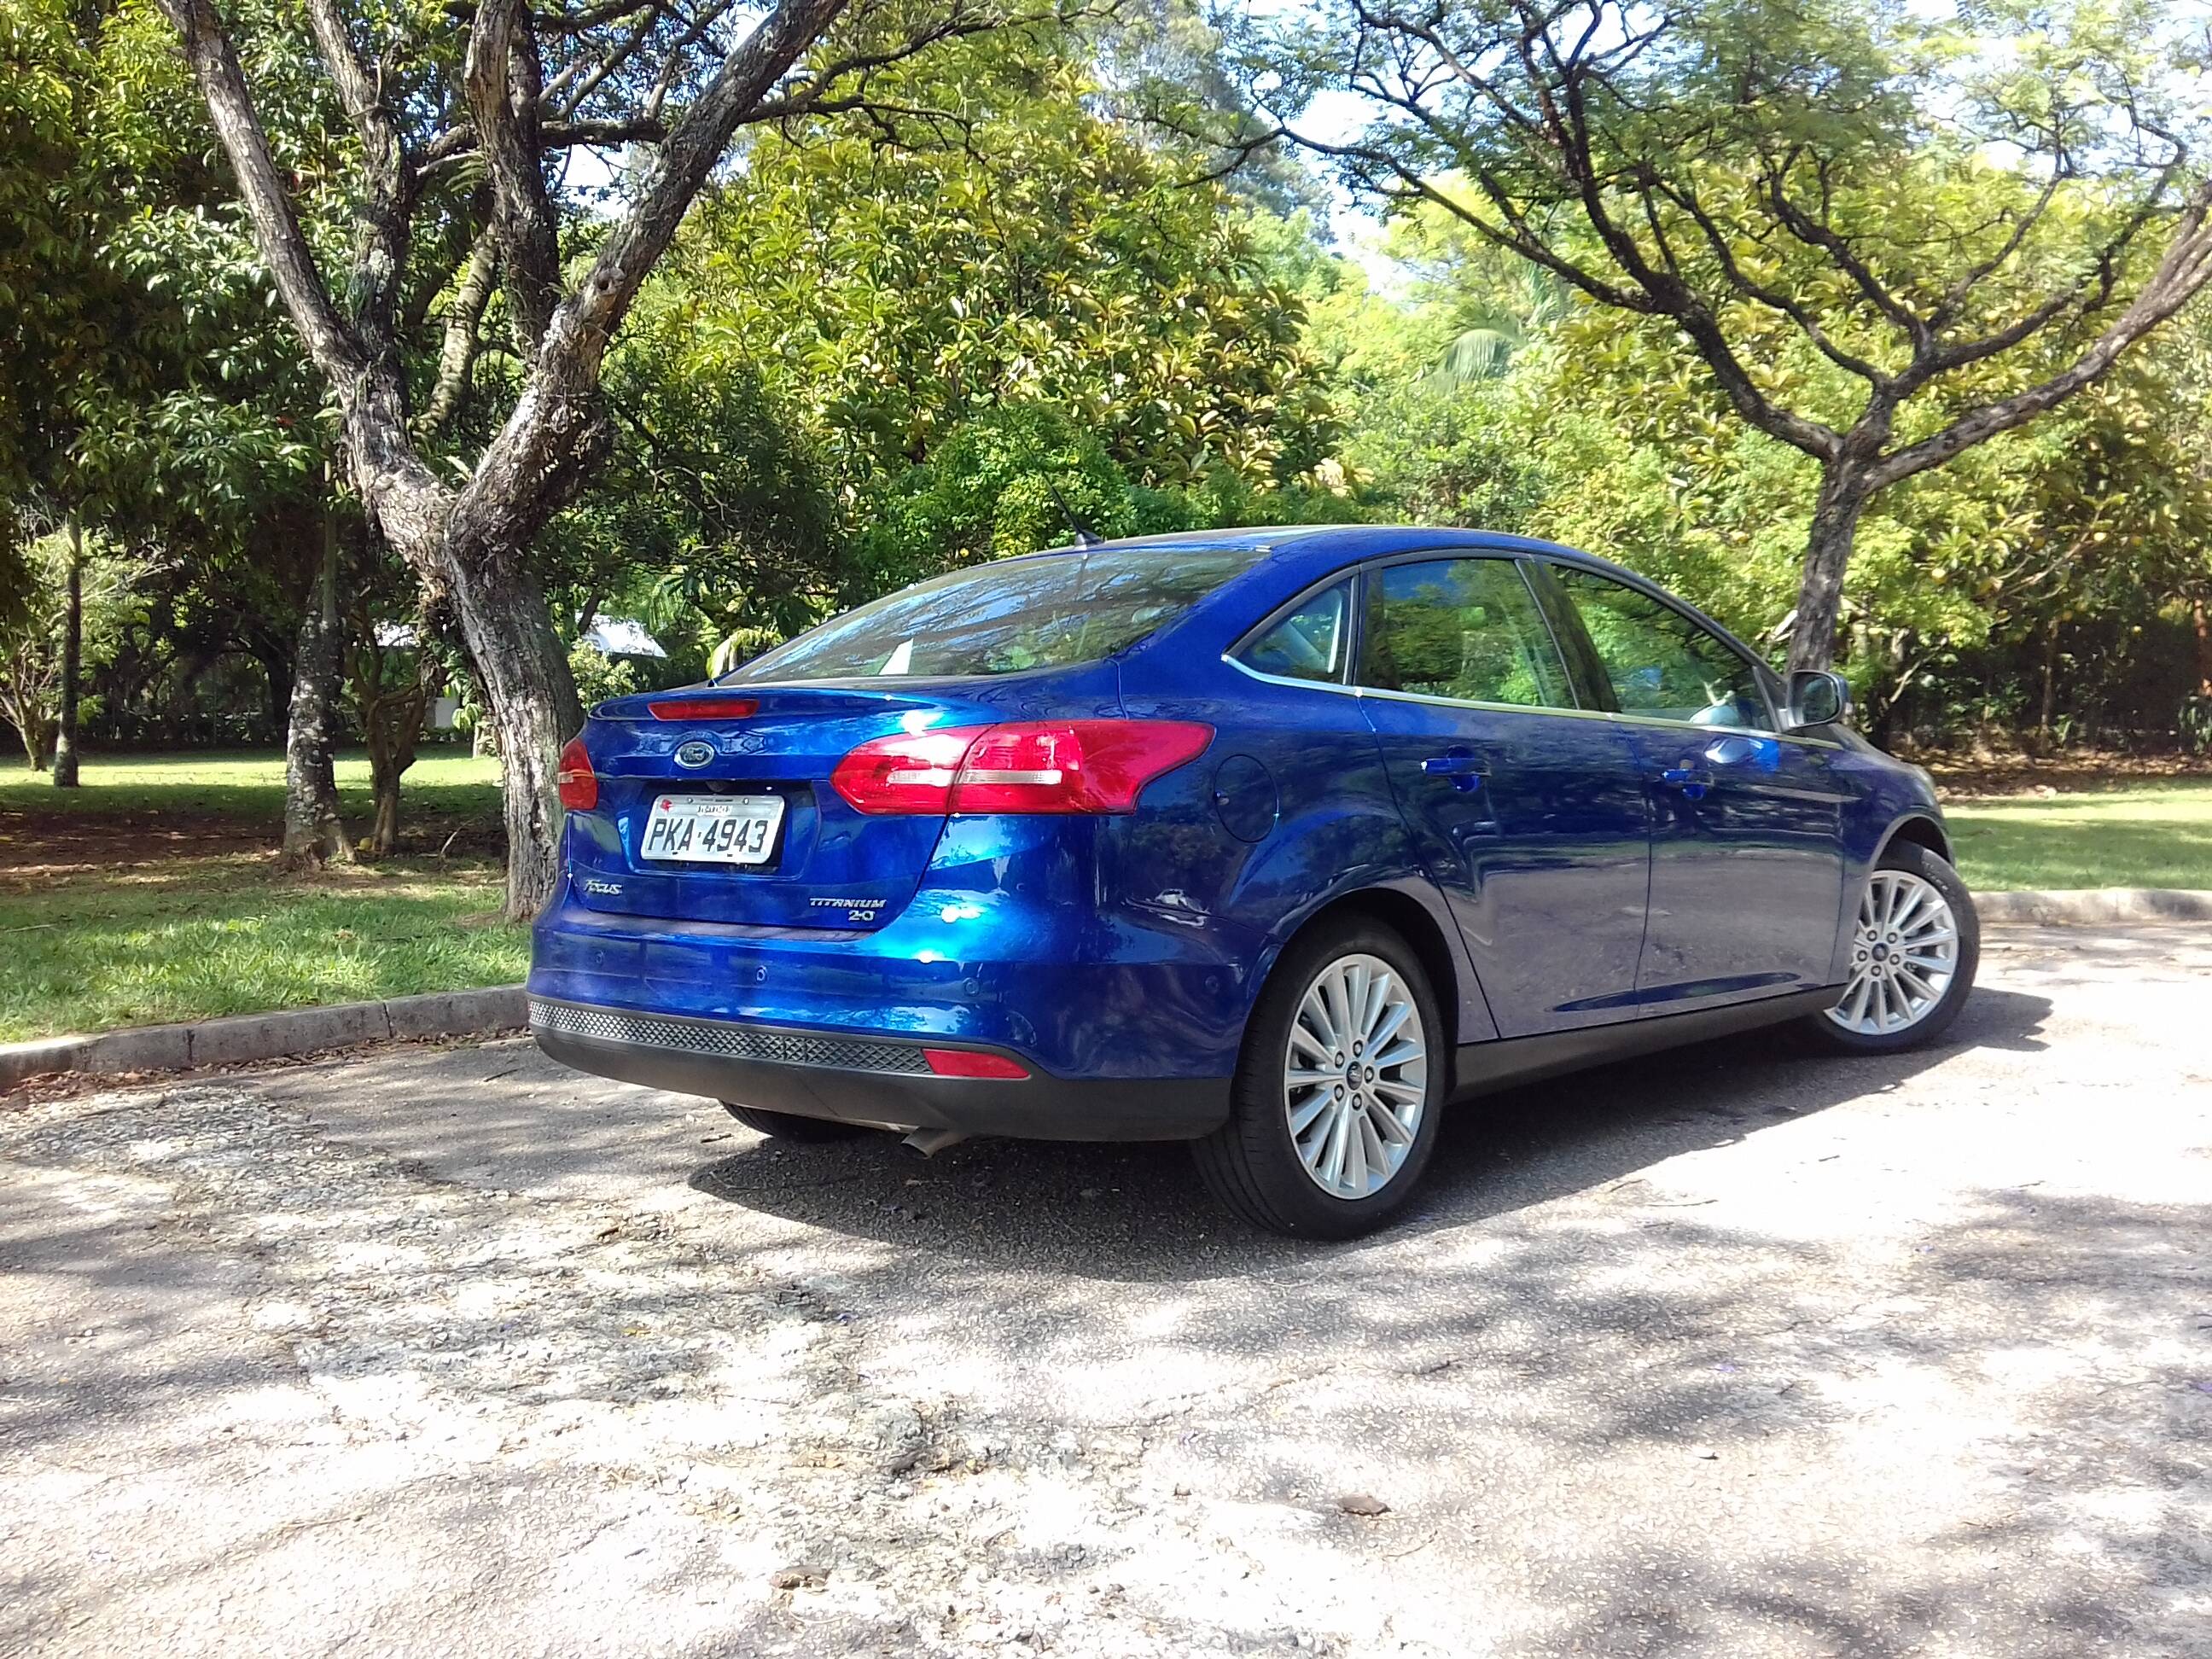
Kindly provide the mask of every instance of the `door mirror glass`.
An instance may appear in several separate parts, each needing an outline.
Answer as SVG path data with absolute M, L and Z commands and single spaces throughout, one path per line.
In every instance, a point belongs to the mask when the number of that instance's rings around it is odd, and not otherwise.
M 1242 660 L 1255 672 L 1277 677 L 1333 684 L 1343 680 L 1350 610 L 1347 587 L 1340 584 L 1308 599 L 1252 642 L 1242 654 Z
M 1458 558 L 1383 566 L 1372 573 L 1358 678 L 1363 686 L 1450 700 L 1518 707 L 1575 708 L 1551 631 L 1517 564 L 1504 558 Z
M 1823 671 L 1798 671 L 1791 675 L 1790 682 L 1790 719 L 1792 726 L 1801 728 L 1825 726 L 1842 720 L 1850 710 L 1850 698 L 1847 683 L 1838 674 Z
M 1640 590 L 1579 568 L 1558 563 L 1551 572 L 1568 597 L 1607 676 L 1617 708 L 1621 714 L 1725 728 L 1769 730 L 1771 718 L 1755 667 L 1727 642 L 1688 615 Z

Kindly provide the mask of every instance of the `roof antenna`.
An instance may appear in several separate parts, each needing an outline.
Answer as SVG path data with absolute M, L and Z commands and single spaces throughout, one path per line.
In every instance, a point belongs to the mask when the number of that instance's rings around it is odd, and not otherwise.
M 1079 549 L 1088 549 L 1103 545 L 1103 539 L 1097 535 L 1076 516 L 1048 472 L 1039 474 L 1073 532 L 1073 545 Z

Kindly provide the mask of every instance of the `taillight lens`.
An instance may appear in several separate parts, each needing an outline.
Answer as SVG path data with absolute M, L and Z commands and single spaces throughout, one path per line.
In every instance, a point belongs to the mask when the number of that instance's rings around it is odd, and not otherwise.
M 562 750 L 558 759 L 556 774 L 559 798 L 564 808 L 570 811 L 591 811 L 596 807 L 599 793 L 598 780 L 580 738 L 572 738 Z
M 957 813 L 1115 813 L 1133 811 L 1138 794 L 1148 782 L 1199 756 L 1212 738 L 1212 727 L 1194 723 L 1121 720 L 1001 725 L 989 728 L 970 745 L 953 788 L 951 811 Z
M 1125 720 L 1098 720 L 950 728 L 876 738 L 849 752 L 833 772 L 831 785 L 855 809 L 869 814 L 949 814 L 1108 813 L 1131 811 L 1146 784 L 1200 755 L 1212 738 L 1212 727 L 1195 723 Z
M 1023 1065 L 1009 1057 L 978 1051 L 924 1048 L 924 1060 L 933 1074 L 945 1077 L 1003 1079 L 1023 1079 L 1031 1075 Z
M 847 802 L 865 814 L 946 814 L 953 784 L 970 744 L 984 728 L 969 727 L 896 733 L 865 743 L 844 756 L 832 773 L 831 786 Z
M 708 696 L 662 698 L 650 702 L 647 708 L 656 720 L 664 721 L 730 720 L 752 715 L 758 708 L 757 699 Z

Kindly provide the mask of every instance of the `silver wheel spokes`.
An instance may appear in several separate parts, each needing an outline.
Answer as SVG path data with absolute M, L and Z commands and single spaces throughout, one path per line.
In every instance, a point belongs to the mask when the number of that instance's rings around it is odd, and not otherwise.
M 1291 1027 L 1285 1056 L 1284 1108 L 1294 1148 L 1309 1177 L 1334 1197 L 1358 1200 L 1377 1192 L 1396 1176 L 1418 1134 L 1427 1098 L 1425 1035 L 1418 1006 L 1396 969 L 1373 955 L 1354 954 L 1326 965 L 1305 990 Z
M 1844 996 L 1826 1017 L 1845 1029 L 1869 1036 L 1894 1034 L 1916 1025 L 1940 1003 L 1956 971 L 1958 946 L 1957 920 L 1937 887 L 1919 876 L 1905 871 L 1878 870 L 1873 875 L 1861 905 L 1851 945 L 1850 977 Z

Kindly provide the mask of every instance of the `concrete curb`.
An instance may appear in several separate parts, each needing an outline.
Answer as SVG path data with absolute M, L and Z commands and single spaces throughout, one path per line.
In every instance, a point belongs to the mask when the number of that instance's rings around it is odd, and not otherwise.
M 36 1076 L 64 1073 L 108 1074 L 148 1071 L 173 1071 L 281 1057 L 392 1039 L 484 1034 L 521 1028 L 526 1021 L 523 987 L 511 985 L 108 1031 L 91 1036 L 65 1036 L 0 1046 L 0 1091 Z
M 2212 921 L 2212 890 L 2112 888 L 2069 890 L 2019 890 L 1975 894 L 1976 908 L 1983 923 L 1998 925 L 2094 925 L 2101 923 Z

